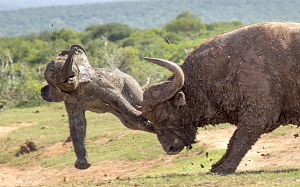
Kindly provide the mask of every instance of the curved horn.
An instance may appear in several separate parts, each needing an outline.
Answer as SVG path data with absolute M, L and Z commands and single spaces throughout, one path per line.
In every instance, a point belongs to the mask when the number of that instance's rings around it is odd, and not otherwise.
M 77 48 L 75 47 L 73 48 L 69 51 L 69 52 L 68 56 L 62 68 L 61 72 L 59 76 L 60 81 L 63 82 L 67 79 L 70 75 L 72 71 L 72 59 L 74 54 L 77 50 Z
M 172 72 L 174 76 L 174 79 L 169 87 L 167 91 L 167 93 L 163 94 L 167 97 L 163 99 L 165 101 L 171 98 L 183 87 L 184 83 L 184 74 L 181 68 L 176 64 L 170 61 L 161 59 L 152 58 L 144 57 L 144 59 L 152 63 L 156 64 L 165 68 Z

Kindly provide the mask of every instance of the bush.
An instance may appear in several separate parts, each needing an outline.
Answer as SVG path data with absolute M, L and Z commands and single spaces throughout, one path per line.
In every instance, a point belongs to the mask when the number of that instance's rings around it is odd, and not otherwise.
M 107 37 L 109 41 L 116 41 L 129 37 L 131 33 L 132 33 L 137 29 L 133 29 L 128 26 L 128 25 L 117 23 L 107 23 L 109 24 L 99 25 L 93 25 L 87 28 L 86 30 L 86 34 L 83 39 L 85 41 L 89 39 L 94 39 L 103 37 Z
M 15 63 L 14 65 L 12 61 L 4 61 L 2 58 L 2 64 L 6 64 L 1 68 L 0 81 L 0 96 L 1 100 L 7 101 L 8 106 L 15 107 L 31 106 L 35 105 L 39 105 L 43 103 L 43 101 L 40 96 L 40 89 L 42 85 L 42 71 L 37 72 L 34 68 L 26 67 Z M 7 63 L 10 66 L 6 66 Z

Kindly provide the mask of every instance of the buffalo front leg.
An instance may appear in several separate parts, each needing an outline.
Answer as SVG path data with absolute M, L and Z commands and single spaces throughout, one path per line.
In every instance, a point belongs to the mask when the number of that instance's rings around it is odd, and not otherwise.
M 69 116 L 69 122 L 70 134 L 75 152 L 77 159 L 75 163 L 75 167 L 78 169 L 86 169 L 90 167 L 90 164 L 88 163 L 87 154 L 84 141 L 85 141 L 86 131 L 86 123 L 85 114 L 83 110 L 80 110 L 80 107 L 74 104 L 66 104 L 66 108 Z
M 261 135 L 268 131 L 266 130 L 268 125 L 276 123 L 278 120 L 280 112 L 278 112 L 280 108 L 275 105 L 268 108 L 256 105 L 253 107 L 249 105 L 247 111 L 243 112 L 238 122 L 236 130 L 230 140 L 225 154 L 219 161 L 212 166 L 211 172 L 227 174 L 235 172 L 235 171 L 239 164 L 242 159 L 245 155 L 257 141 Z
M 259 97 L 250 97 L 241 104 L 239 113 L 239 117 L 236 130 L 230 140 L 228 146 L 227 150 L 224 156 L 216 163 L 212 167 L 211 172 L 227 174 L 235 172 L 240 162 L 245 155 L 251 148 L 255 144 L 262 134 L 269 132 L 268 129 L 269 125 L 277 123 L 279 118 L 280 112 L 280 100 L 277 98 L 270 97 L 270 93 L 267 88 L 267 85 L 263 89 L 259 89 L 254 93 L 258 94 L 259 92 Z
M 212 166 L 211 172 L 217 173 L 220 174 L 229 174 L 235 172 L 236 168 L 237 168 L 240 162 L 245 155 L 251 148 L 259 138 L 261 134 L 261 133 L 257 132 L 249 131 L 248 132 L 246 128 L 240 128 L 238 127 L 236 131 L 234 133 L 229 142 L 225 155 L 216 163 Z

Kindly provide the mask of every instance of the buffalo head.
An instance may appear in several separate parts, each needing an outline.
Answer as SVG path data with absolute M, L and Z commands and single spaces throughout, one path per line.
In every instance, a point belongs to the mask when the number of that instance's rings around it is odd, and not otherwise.
M 180 152 L 185 146 L 189 147 L 194 141 L 194 135 L 190 137 L 190 132 L 195 131 L 188 128 L 193 128 L 193 126 L 185 126 L 191 124 L 185 122 L 183 117 L 183 109 L 186 105 L 185 94 L 181 90 L 184 84 L 184 74 L 181 68 L 176 64 L 172 62 L 165 60 L 149 58 L 143 58 L 146 60 L 166 68 L 173 73 L 173 77 L 161 83 L 156 84 L 150 87 L 144 91 L 142 109 L 143 114 L 146 118 L 152 122 L 154 128 L 157 135 L 159 141 L 162 145 L 163 149 L 169 154 L 176 154 Z
M 80 83 L 87 82 L 92 78 L 94 71 L 88 61 L 85 50 L 81 46 L 77 45 L 72 45 L 69 50 L 63 51 L 54 59 L 49 62 L 45 70 L 44 76 L 47 82 L 41 89 L 41 94 L 43 99 L 49 102 L 58 102 L 63 101 L 66 94 L 74 92 L 78 87 Z

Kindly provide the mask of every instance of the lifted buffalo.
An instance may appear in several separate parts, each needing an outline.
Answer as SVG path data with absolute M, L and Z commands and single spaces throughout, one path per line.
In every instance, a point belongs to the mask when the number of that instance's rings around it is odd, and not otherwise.
M 179 66 L 169 61 L 150 58 L 144 58 L 151 62 L 164 67 L 175 74 L 167 80 L 149 87 L 144 93 L 142 108 L 143 115 L 151 121 L 163 149 L 169 154 L 178 154 L 185 146 L 190 147 L 194 143 L 197 127 L 203 127 L 210 124 L 214 125 L 227 122 L 238 126 L 231 138 L 225 155 L 216 163 L 212 167 L 211 171 L 217 173 L 233 173 L 246 153 L 264 133 L 268 133 L 282 125 L 292 123 L 299 126 L 300 114 L 300 24 L 287 22 L 267 22 L 247 26 L 221 35 L 205 42 L 198 47 L 188 56 L 183 64 Z
M 63 51 L 54 59 L 47 64 L 44 75 L 47 82 L 44 85 L 41 90 L 41 95 L 43 99 L 49 102 L 64 102 L 68 113 L 69 121 L 70 133 L 77 159 L 75 167 L 79 169 L 86 169 L 91 165 L 88 163 L 86 150 L 84 142 L 86 134 L 86 124 L 85 111 L 88 110 L 99 113 L 103 113 L 108 112 L 113 114 L 118 117 L 123 124 L 130 129 L 141 130 L 149 132 L 154 132 L 151 124 L 142 116 L 141 109 L 143 90 L 134 78 L 122 72 L 116 68 L 92 68 L 87 58 L 85 50 L 80 45 L 72 45 L 70 50 Z

